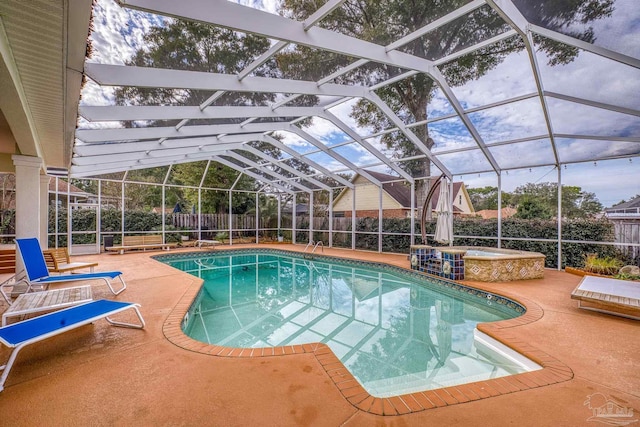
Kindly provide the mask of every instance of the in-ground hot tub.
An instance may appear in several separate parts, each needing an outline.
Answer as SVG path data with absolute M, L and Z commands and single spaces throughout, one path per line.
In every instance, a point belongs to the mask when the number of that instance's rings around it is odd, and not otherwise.
M 511 281 L 518 280 L 544 278 L 545 257 L 542 253 L 486 247 L 455 246 L 451 247 L 433 247 L 425 245 L 412 245 L 411 250 L 411 265 L 413 269 L 456 280 L 472 280 L 486 282 Z
M 544 278 L 545 255 L 541 253 L 515 250 L 484 247 L 455 247 L 453 248 L 465 250 L 465 255 L 463 256 L 465 267 L 465 279 L 488 282 Z

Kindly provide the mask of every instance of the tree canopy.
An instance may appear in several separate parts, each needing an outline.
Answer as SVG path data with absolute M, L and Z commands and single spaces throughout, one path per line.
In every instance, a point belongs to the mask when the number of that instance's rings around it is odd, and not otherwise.
M 375 1 L 371 0 L 349 0 L 319 23 L 321 27 L 386 46 L 469 2 L 465 0 L 452 0 L 445 2 L 437 0 L 410 1 L 406 0 Z M 438 59 L 504 32 L 509 28 L 506 23 L 489 5 L 485 5 L 403 46 L 398 50 L 427 59 Z M 574 23 L 587 24 L 611 13 L 613 0 L 514 0 L 518 7 L 531 13 L 542 25 L 554 30 L 565 30 Z M 437 88 L 436 82 L 424 74 L 418 74 L 378 89 L 377 93 L 406 124 L 427 120 L 427 107 Z M 502 62 L 508 54 L 525 48 L 520 36 L 514 36 L 455 59 L 440 67 L 450 86 L 460 86 L 485 74 Z M 319 52 L 298 45 L 296 49 L 278 54 L 278 62 L 284 74 L 292 77 L 318 79 L 354 61 L 350 58 L 326 52 Z M 387 65 L 370 62 L 335 80 L 341 83 L 374 84 L 388 79 L 405 71 Z M 360 126 L 371 128 L 375 133 L 393 127 L 388 118 L 376 107 L 364 99 L 353 107 L 352 115 Z M 302 22 L 323 4 L 318 0 L 283 0 L 281 13 Z M 571 62 L 578 53 L 577 49 L 537 37 L 538 47 L 548 52 L 550 64 Z M 421 153 L 402 133 L 396 132 L 382 135 L 382 140 L 400 158 L 414 156 Z M 414 177 L 431 175 L 429 160 L 410 160 L 402 165 Z M 428 125 L 413 127 L 413 132 L 431 150 L 435 142 L 430 138 Z M 593 29 L 589 27 L 581 31 L 573 30 L 571 36 L 588 41 L 594 41 Z M 417 206 L 421 206 L 428 190 L 428 181 L 419 181 Z
M 127 61 L 127 65 L 232 74 L 237 74 L 271 46 L 268 39 L 195 22 L 167 19 L 162 27 L 152 27 L 144 37 L 145 45 Z M 381 45 L 392 43 L 466 4 L 469 0 L 424 0 L 419 2 L 403 0 L 348 0 L 319 22 L 319 26 Z M 486 4 L 400 47 L 400 51 L 431 60 L 439 59 L 505 32 L 510 28 L 497 12 Z M 596 37 L 588 24 L 611 13 L 614 0 L 514 0 L 515 5 L 537 23 L 551 29 L 566 32 L 569 28 L 573 37 L 592 42 Z M 317 80 L 344 66 L 356 62 L 354 58 L 300 45 L 291 45 L 251 73 L 256 76 Z M 377 93 L 406 124 L 427 121 L 427 106 L 439 86 L 428 74 L 419 73 L 378 89 Z M 512 36 L 442 64 L 439 68 L 450 86 L 460 86 L 484 75 L 499 64 L 510 54 L 525 48 L 521 36 Z M 203 105 L 213 93 L 208 91 L 129 87 L 116 89 L 116 102 L 120 105 Z M 370 62 L 334 79 L 337 83 L 373 85 L 407 71 L 388 65 Z M 378 132 L 392 127 L 392 123 L 377 107 L 365 100 L 360 100 L 354 106 L 351 114 L 359 125 Z M 225 93 L 214 101 L 214 105 L 266 105 L 277 100 L 274 93 Z M 325 3 L 320 0 L 283 0 L 280 13 L 301 22 Z M 537 47 L 547 52 L 551 64 L 570 62 L 578 55 L 577 49 L 541 38 L 536 38 Z M 384 133 L 381 140 L 401 158 L 420 154 L 419 150 L 400 132 Z M 205 179 L 206 185 L 226 187 L 237 173 L 227 166 L 219 165 Z M 401 164 L 412 176 L 430 176 L 430 161 L 422 159 L 414 159 Z M 184 164 L 174 166 L 176 179 L 184 184 L 197 175 L 198 166 Z M 413 127 L 413 131 L 430 150 L 435 143 L 429 134 L 428 125 Z M 275 158 L 280 158 L 280 150 L 269 144 L 254 142 L 252 146 Z M 418 181 L 417 206 L 422 206 L 429 180 Z M 245 119 L 192 120 L 192 124 L 239 123 Z M 257 189 L 254 179 L 243 179 L 237 184 L 239 189 Z M 309 167 L 294 158 L 285 162 L 299 171 L 307 171 Z M 297 98 L 294 104 L 313 104 L 315 97 L 306 96 Z M 178 124 L 178 120 L 152 122 L 151 126 L 170 126 Z M 221 200 L 211 201 L 211 209 L 222 209 L 226 202 Z M 181 199 L 193 202 L 194 196 L 186 189 Z M 294 176 L 284 169 L 275 167 L 276 172 L 288 177 Z M 133 127 L 139 124 L 128 121 L 124 126 Z M 258 159 L 250 154 L 242 153 L 248 157 Z
M 486 210 L 498 210 L 498 187 L 487 186 L 480 188 L 467 188 L 467 190 L 475 211 Z M 511 206 L 511 194 L 503 191 L 502 194 L 502 206 Z
M 558 211 L 557 192 L 557 183 L 546 182 L 548 183 L 531 184 L 531 183 L 517 187 L 513 195 L 512 201 L 518 208 L 517 217 L 524 218 L 552 219 L 556 217 Z M 598 200 L 594 193 L 582 191 L 581 187 L 575 186 L 561 186 L 562 200 L 561 204 L 562 208 L 562 217 L 575 219 L 591 217 L 602 211 L 603 206 Z
M 510 206 L 517 209 L 516 217 L 524 219 L 556 219 L 558 210 L 557 195 L 557 183 L 546 182 L 537 184 L 529 183 L 518 187 L 511 193 L 502 191 L 502 207 Z M 583 191 L 581 187 L 575 186 L 562 186 L 562 218 L 579 219 L 590 218 L 602 211 L 603 206 L 598 200 L 594 193 Z M 467 191 L 476 211 L 487 209 L 493 210 L 498 209 L 497 197 L 498 187 L 487 186 L 480 188 L 468 188 Z

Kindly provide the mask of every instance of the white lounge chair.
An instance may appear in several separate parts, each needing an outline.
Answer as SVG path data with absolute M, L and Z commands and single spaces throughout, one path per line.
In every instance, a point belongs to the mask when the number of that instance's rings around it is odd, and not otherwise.
M 13 349 L 6 364 L 1 366 L 2 375 L 0 379 L 0 392 L 4 389 L 5 382 L 20 350 L 26 346 L 80 327 L 104 318 L 110 323 L 115 326 L 143 329 L 145 325 L 144 320 L 138 309 L 139 305 L 133 303 L 105 300 L 97 300 L 44 315 L 6 326 L 0 327 L 0 343 Z M 108 317 L 129 309 L 133 309 L 139 320 L 139 324 L 121 322 L 112 320 Z
M 640 320 L 640 283 L 636 282 L 592 276 L 584 276 L 580 283 L 571 294 L 571 298 L 578 300 L 578 307 L 584 309 Z
M 214 240 L 200 239 L 195 241 L 195 245 L 199 248 L 204 248 L 202 247 L 210 246 L 214 248 L 217 246 L 222 244 L 220 241 Z

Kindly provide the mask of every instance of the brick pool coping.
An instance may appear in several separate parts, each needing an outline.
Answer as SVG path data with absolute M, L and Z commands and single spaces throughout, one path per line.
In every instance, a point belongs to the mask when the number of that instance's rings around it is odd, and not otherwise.
M 267 348 L 237 348 L 208 344 L 192 339 L 182 331 L 182 321 L 201 289 L 203 281 L 195 281 L 184 293 L 163 324 L 163 334 L 173 344 L 186 350 L 219 357 L 250 358 L 284 356 L 294 354 L 312 354 L 330 377 L 345 399 L 358 409 L 372 414 L 389 416 L 406 414 L 483 399 L 564 382 L 573 378 L 573 371 L 565 364 L 545 352 L 538 349 L 519 338 L 511 329 L 539 320 L 544 315 L 542 308 L 532 300 L 493 289 L 474 283 L 473 287 L 503 296 L 519 303 L 526 308 L 526 312 L 519 317 L 496 322 L 478 324 L 477 329 L 530 359 L 542 367 L 542 369 L 498 378 L 385 398 L 374 397 L 363 388 L 327 345 L 322 343 L 315 343 Z

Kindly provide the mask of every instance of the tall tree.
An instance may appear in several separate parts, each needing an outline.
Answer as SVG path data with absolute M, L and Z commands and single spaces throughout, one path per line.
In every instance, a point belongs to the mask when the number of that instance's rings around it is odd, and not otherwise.
M 540 219 L 547 220 L 553 218 L 552 208 L 547 204 L 541 202 L 529 196 L 524 196 L 520 201 L 517 207 L 517 212 L 514 216 L 517 218 L 526 219 Z
M 0 173 L 0 233 L 5 234 L 11 234 L 12 230 L 9 229 L 10 224 L 13 223 L 15 227 L 15 208 L 16 182 L 14 173 Z
M 487 186 L 480 188 L 467 188 L 467 191 L 472 202 L 473 206 L 476 211 L 483 210 L 494 210 L 498 209 L 498 187 Z M 502 194 L 502 205 L 503 207 L 511 205 L 511 194 L 503 191 Z
M 452 0 L 444 2 L 437 0 L 347 0 L 344 5 L 322 20 L 319 26 L 382 45 L 387 45 L 468 3 L 468 0 Z M 509 27 L 493 9 L 485 5 L 401 47 L 401 51 L 429 59 L 438 59 L 506 31 Z M 513 0 L 518 7 L 535 12 L 536 19 L 552 30 L 564 30 L 576 22 L 586 24 L 611 13 L 614 0 Z M 377 90 L 378 95 L 407 123 L 427 120 L 427 107 L 437 88 L 436 83 L 425 74 L 418 74 Z M 451 86 L 459 86 L 478 78 L 499 64 L 510 53 L 525 48 L 522 40 L 517 36 L 482 48 L 445 64 L 440 68 Z M 317 51 L 298 45 L 294 50 L 283 52 L 278 57 L 278 62 L 285 75 L 296 78 L 317 79 L 353 61 L 354 59 L 330 53 Z M 336 81 L 372 85 L 404 71 L 383 64 L 369 63 L 341 77 Z M 375 106 L 361 99 L 353 109 L 352 114 L 360 126 L 370 127 L 375 132 L 393 127 L 389 120 Z M 284 0 L 282 4 L 284 14 L 302 22 L 323 4 L 323 0 Z M 410 157 L 421 153 L 400 132 L 382 135 L 382 141 L 400 157 Z M 550 63 L 568 63 L 577 55 L 577 50 L 561 44 L 539 39 L 540 47 L 550 55 Z M 414 160 L 402 164 L 413 177 L 430 176 L 430 161 Z M 430 150 L 434 144 L 426 125 L 413 128 L 414 133 Z M 594 40 L 593 30 L 588 27 L 582 31 L 572 31 L 573 36 L 590 42 Z M 417 186 L 418 206 L 422 205 L 428 189 L 428 179 Z
M 558 212 L 557 183 L 548 182 L 536 184 L 530 183 L 517 187 L 514 192 L 512 198 L 518 207 L 517 217 L 524 218 L 552 219 L 556 217 Z M 562 186 L 562 218 L 585 218 L 592 217 L 604 208 L 593 193 L 582 191 L 581 187 L 573 186 Z
M 152 27 L 144 37 L 144 48 L 139 48 L 126 65 L 230 74 L 237 74 L 257 57 L 269 48 L 269 40 L 264 38 L 198 23 L 178 20 L 168 20 L 167 25 L 160 27 Z M 116 102 L 120 105 L 201 105 L 214 93 L 210 91 L 132 87 L 122 87 L 115 91 Z M 275 99 L 275 95 L 267 93 L 244 93 L 228 92 L 215 101 L 215 105 L 262 105 Z M 205 184 L 214 187 L 228 188 L 233 182 L 229 183 L 229 178 L 237 176 L 237 172 L 228 166 L 219 165 L 213 171 L 213 176 L 208 176 Z M 177 180 L 185 184 L 198 185 L 202 176 L 202 168 L 187 165 L 175 165 Z M 215 200 L 207 201 L 205 207 L 227 211 L 226 196 L 222 195 Z M 280 157 L 280 151 L 271 145 L 263 143 L 251 143 L 254 147 L 274 157 Z M 220 120 L 193 120 L 194 124 L 240 123 L 243 119 L 222 119 Z M 267 64 L 254 71 L 255 76 L 274 76 L 273 68 Z M 179 120 L 153 121 L 149 126 L 172 126 L 178 124 Z M 196 197 L 187 190 L 184 195 L 185 200 L 193 204 Z M 251 189 L 254 187 L 244 179 L 242 189 Z M 139 126 L 134 122 L 124 122 L 125 127 Z
M 204 188 L 229 189 L 236 183 L 234 190 L 255 190 L 255 180 L 243 174 L 238 180 L 239 172 L 216 162 L 211 163 L 203 179 L 207 161 L 178 164 L 174 166 L 172 173 L 172 184 L 190 186 L 181 190 L 181 200 L 187 208 L 198 207 L 198 192 L 196 188 L 200 186 L 201 180 Z M 241 204 L 237 198 L 232 198 L 232 207 L 229 206 L 229 196 L 227 191 L 213 191 L 205 190 L 201 202 L 201 213 L 245 213 Z

